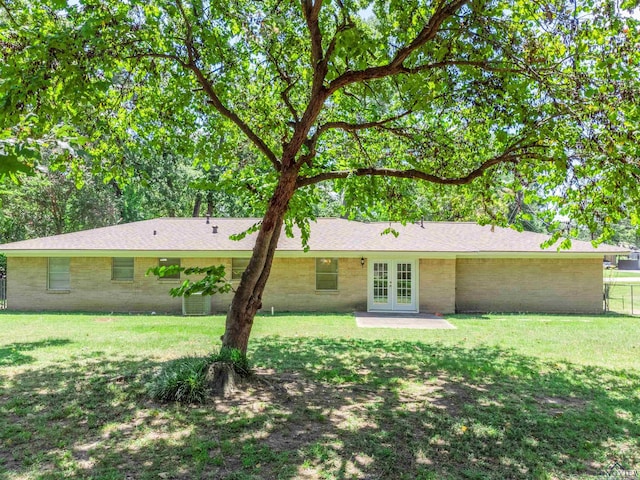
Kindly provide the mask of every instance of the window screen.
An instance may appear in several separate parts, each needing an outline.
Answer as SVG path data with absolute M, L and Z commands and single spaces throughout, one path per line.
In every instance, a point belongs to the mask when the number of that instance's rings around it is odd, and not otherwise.
M 114 257 L 112 259 L 112 280 L 131 281 L 134 279 L 134 258 Z
M 70 258 L 49 258 L 48 265 L 48 290 L 70 290 Z
M 316 290 L 338 290 L 338 258 L 316 258 Z
M 180 264 L 180 258 L 159 258 L 159 266 L 161 267 L 165 266 L 165 267 L 177 265 L 179 268 Z M 179 271 L 174 274 L 161 276 L 160 279 L 180 279 L 180 273 Z
M 247 267 L 249 262 L 249 258 L 232 258 L 232 280 L 240 280 L 244 271 L 245 271 Z

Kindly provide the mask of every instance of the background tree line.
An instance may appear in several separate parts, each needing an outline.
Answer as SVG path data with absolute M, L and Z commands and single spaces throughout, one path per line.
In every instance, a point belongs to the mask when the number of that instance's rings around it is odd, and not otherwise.
M 18 174 L 13 182 L 5 178 L 0 191 L 0 241 L 4 243 L 160 217 L 214 216 L 227 217 L 261 216 L 260 206 L 251 201 L 256 187 L 247 184 L 245 191 L 232 196 L 221 185 L 224 180 L 222 172 L 194 164 L 191 159 L 168 153 L 159 156 L 132 154 L 125 160 L 132 177 L 126 182 L 109 179 L 105 171 L 93 171 L 88 163 L 72 171 L 45 164 L 32 175 Z M 351 197 L 357 193 L 345 188 L 339 193 L 331 186 L 323 190 L 313 212 L 315 216 L 338 216 L 360 220 L 397 221 L 414 217 L 417 208 L 425 221 L 472 221 L 515 225 L 515 219 L 519 218 L 518 228 L 539 233 L 550 233 L 548 219 L 554 219 L 555 213 L 540 204 L 525 204 L 517 194 L 514 199 L 506 195 L 501 201 L 488 203 L 476 198 L 462 188 L 453 189 L 443 186 L 438 193 L 420 191 L 421 184 L 404 184 L 374 177 L 360 186 L 372 190 L 377 204 L 369 208 L 358 203 Z M 640 244 L 639 230 L 627 220 L 617 224 L 612 242 L 635 246 Z M 592 235 L 583 230 L 579 237 L 589 240 Z

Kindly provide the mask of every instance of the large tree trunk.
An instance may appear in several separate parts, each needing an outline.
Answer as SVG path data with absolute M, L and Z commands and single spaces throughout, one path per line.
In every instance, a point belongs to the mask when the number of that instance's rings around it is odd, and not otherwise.
M 192 215 L 192 217 L 199 217 L 200 215 L 200 210 L 202 202 L 202 195 L 201 193 L 197 193 L 194 201 L 194 205 Z
M 256 312 L 262 307 L 262 296 L 271 268 L 273 259 L 289 203 L 296 189 L 297 169 L 291 167 L 288 171 L 282 172 L 280 178 L 262 221 L 257 237 L 252 256 L 234 296 L 226 321 L 225 333 L 222 339 L 223 347 L 237 349 L 246 354 L 250 334 Z

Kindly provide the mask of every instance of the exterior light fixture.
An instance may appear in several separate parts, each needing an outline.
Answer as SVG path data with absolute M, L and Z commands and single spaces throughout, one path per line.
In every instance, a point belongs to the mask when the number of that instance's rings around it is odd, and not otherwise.
M 365 260 L 364 257 L 361 257 L 360 262 L 362 268 L 364 268 L 365 264 Z

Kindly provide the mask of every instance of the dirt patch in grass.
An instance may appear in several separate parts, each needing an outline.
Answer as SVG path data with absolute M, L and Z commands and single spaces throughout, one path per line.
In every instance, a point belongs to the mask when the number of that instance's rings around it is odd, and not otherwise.
M 117 319 L 114 317 L 98 317 L 93 321 L 100 323 L 106 323 L 115 322 Z
M 562 397 L 560 396 L 539 396 L 535 398 L 536 402 L 547 412 L 552 415 L 559 415 L 564 413 L 569 410 L 580 409 L 584 409 L 587 404 L 587 401 L 583 399 L 567 396 Z
M 13 427 L 10 432 L 4 431 L 0 440 L 0 444 L 3 448 L 0 448 L 0 473 L 3 468 L 9 471 L 21 468 L 22 462 L 19 454 L 14 451 L 14 446 L 16 442 L 13 437 L 20 433 L 19 425 L 23 418 L 18 415 L 14 414 L 5 414 L 4 419 L 8 425 Z

